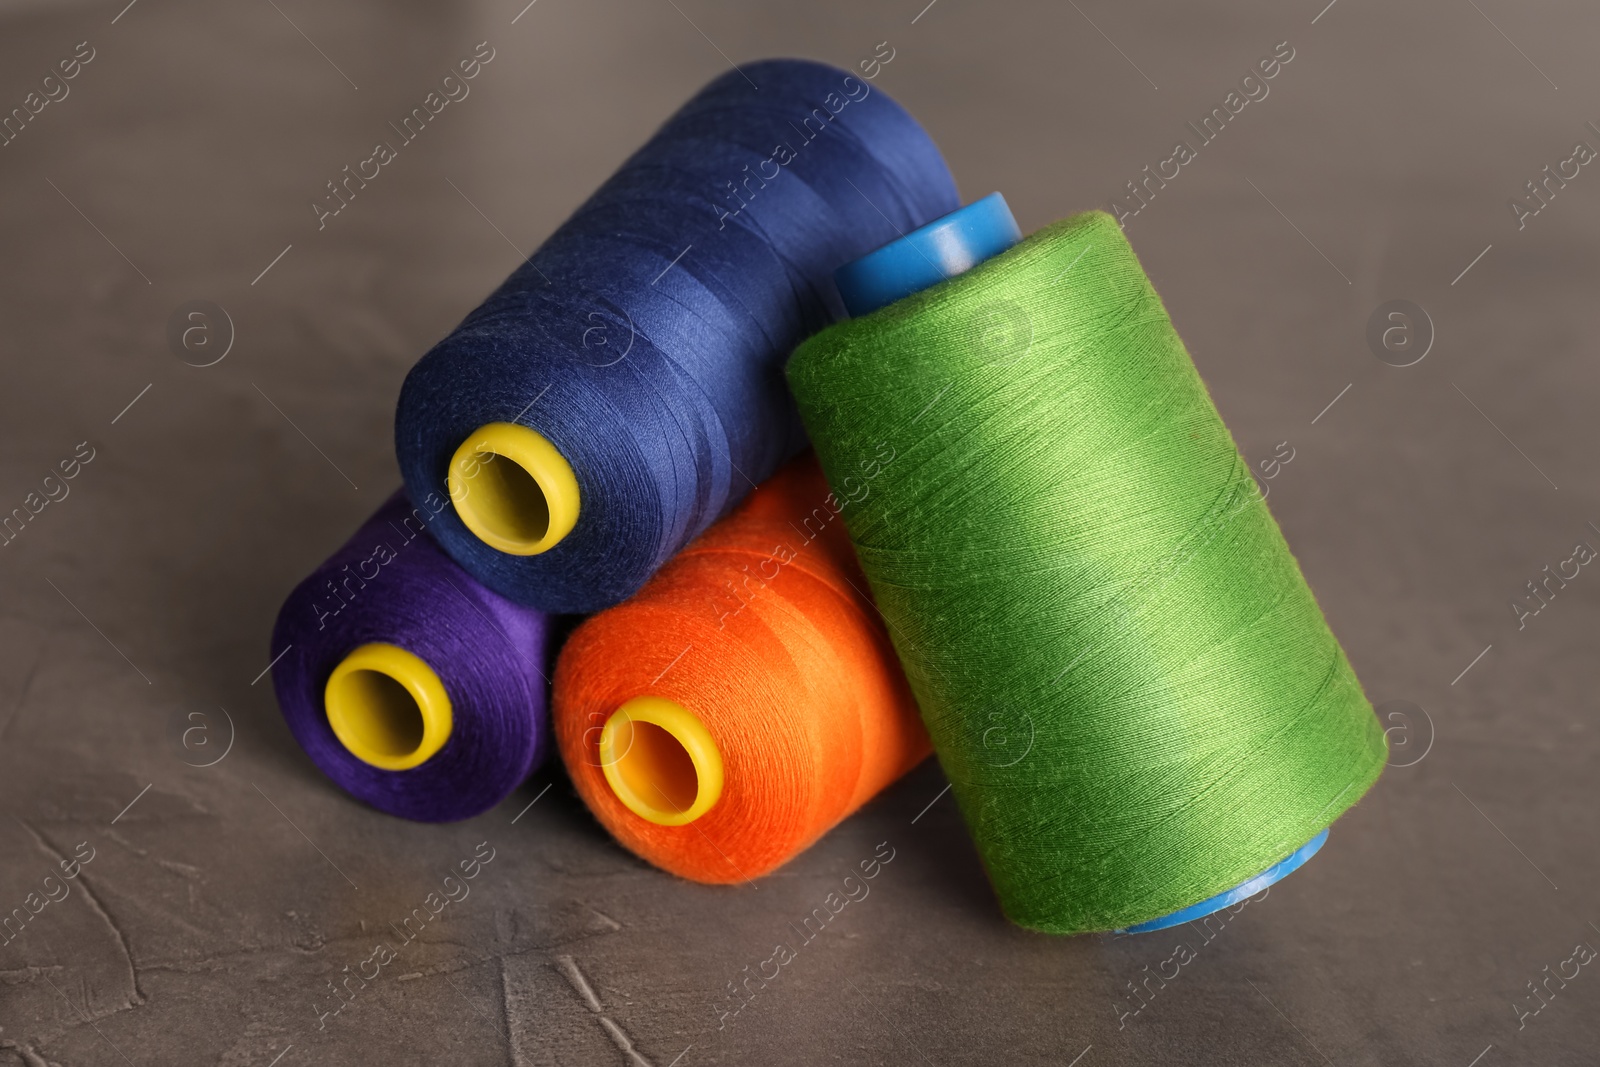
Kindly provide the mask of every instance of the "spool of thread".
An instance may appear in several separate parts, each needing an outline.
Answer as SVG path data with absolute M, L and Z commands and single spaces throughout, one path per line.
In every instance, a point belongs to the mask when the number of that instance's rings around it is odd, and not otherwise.
M 331 557 L 295 588 L 280 610 L 272 638 L 273 678 L 279 705 L 293 735 L 315 764 L 341 788 L 385 812 L 419 821 L 449 821 L 480 814 L 506 798 L 542 761 L 548 749 L 546 664 L 548 627 L 544 616 L 485 589 L 460 569 L 425 532 L 446 502 L 436 494 L 414 506 L 403 491 L 395 494 Z
M 412 369 L 403 388 L 396 419 L 397 452 L 408 489 L 418 500 L 435 491 L 454 501 L 432 530 L 451 555 L 489 587 L 514 600 L 552 612 L 584 613 L 619 602 L 804 444 L 783 379 L 782 363 L 797 342 L 843 313 L 828 277 L 837 266 L 956 207 L 954 183 L 934 144 L 912 118 L 871 83 L 815 62 L 771 59 L 718 78 L 687 103 L 465 321 Z
M 895 451 L 870 495 L 844 517 L 942 762 L 1008 918 L 1047 932 L 1157 929 L 1215 910 L 1282 877 L 1320 847 L 1329 824 L 1364 793 L 1385 765 L 1385 736 L 1164 309 L 1117 224 L 1101 212 L 1064 220 L 946 281 L 883 285 L 880 296 L 838 277 L 865 316 L 830 328 L 802 345 L 787 368 L 800 410 L 834 486 L 881 447 Z M 906 260 L 930 235 L 914 233 L 886 258 Z
M 790 463 L 666 566 L 632 599 L 584 622 L 568 640 L 557 663 L 552 706 L 558 744 L 572 781 L 593 812 L 621 843 L 654 865 L 703 883 L 737 883 L 768 873 L 800 852 L 929 754 L 929 742 L 880 618 L 867 596 L 839 516 L 873 490 L 877 467 L 864 464 L 843 496 L 834 497 L 809 453 Z

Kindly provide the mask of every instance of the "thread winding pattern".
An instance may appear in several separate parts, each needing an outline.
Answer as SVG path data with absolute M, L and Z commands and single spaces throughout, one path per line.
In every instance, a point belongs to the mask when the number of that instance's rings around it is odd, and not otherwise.
M 929 754 L 928 739 L 880 618 L 869 600 L 840 517 L 869 496 L 882 463 L 857 470 L 863 490 L 840 496 L 831 493 L 813 457 L 804 455 L 788 465 L 659 572 L 636 596 L 580 625 L 561 652 L 554 680 L 553 713 L 558 745 L 574 784 L 594 814 L 625 846 L 655 865 L 701 883 L 737 883 L 765 874 L 793 857 Z M 723 796 L 708 813 L 689 825 L 662 827 L 629 812 L 606 785 L 596 746 L 601 726 L 617 707 L 640 694 L 664 697 L 694 712 L 714 736 L 724 762 Z
M 544 616 L 485 589 L 449 559 L 425 531 L 445 504 L 437 494 L 415 505 L 398 491 L 335 553 L 292 591 L 280 610 L 272 638 L 273 678 L 279 705 L 293 735 L 312 761 L 341 788 L 383 811 L 418 821 L 449 821 L 477 815 L 503 800 L 543 761 L 549 749 L 546 678 L 548 623 Z M 368 643 L 390 643 L 415 654 L 431 667 L 442 682 L 453 708 L 453 729 L 443 747 L 422 765 L 403 771 L 382 770 L 358 759 L 335 737 L 323 705 L 323 691 L 335 666 L 353 650 Z
M 449 457 L 479 428 L 491 422 L 519 422 L 545 436 L 572 465 L 582 505 L 575 529 L 550 550 L 529 557 L 503 554 L 478 541 L 450 508 L 435 525 L 445 549 L 485 584 L 513 600 L 554 612 L 591 612 L 618 602 L 804 445 L 804 437 L 783 380 L 782 363 L 796 344 L 843 312 L 829 279 L 834 268 L 956 207 L 955 184 L 931 139 L 887 94 L 840 70 L 806 61 L 773 59 L 716 79 L 683 107 L 465 321 L 413 368 L 401 393 L 395 442 L 406 485 L 415 498 L 444 490 Z
M 1057 223 L 972 271 L 861 319 L 833 326 L 799 348 L 787 372 L 823 465 L 835 487 L 886 440 L 898 453 L 870 496 L 843 516 L 945 768 L 1006 914 L 1021 925 L 1058 933 L 1112 929 L 1162 916 L 1238 884 L 1287 856 L 1356 801 L 1383 769 L 1386 742 L 1361 688 L 1152 286 L 1113 219 L 1092 212 Z

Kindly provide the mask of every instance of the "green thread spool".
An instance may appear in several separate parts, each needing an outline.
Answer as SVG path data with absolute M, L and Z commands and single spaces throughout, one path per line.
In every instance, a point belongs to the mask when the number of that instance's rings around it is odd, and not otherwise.
M 1387 744 L 1371 708 L 1138 260 L 1111 216 L 1096 212 L 1063 220 L 963 274 L 815 336 L 798 349 L 787 370 L 797 401 L 885 618 L 945 769 L 1007 917 L 1026 928 L 1065 933 L 1124 928 L 1158 919 L 1236 886 L 1295 853 L 1363 795 L 1384 767 Z

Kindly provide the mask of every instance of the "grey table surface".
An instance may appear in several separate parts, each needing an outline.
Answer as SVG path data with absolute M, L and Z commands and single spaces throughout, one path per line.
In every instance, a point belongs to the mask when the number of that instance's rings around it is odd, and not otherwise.
M 1599 9 L 1570 0 L 1287 3 L 739 3 L 717 0 L 308 4 L 307 0 L 0 2 L 0 106 L 10 113 L 73 51 L 93 56 L 0 153 L 0 512 L 23 505 L 60 461 L 93 450 L 74 478 L 0 553 L 0 909 L 21 906 L 65 856 L 93 853 L 69 891 L 0 948 L 0 1061 L 24 1064 L 971 1064 L 1558 1064 L 1595 1062 L 1600 980 L 1581 964 L 1600 940 L 1594 653 L 1600 579 L 1584 569 L 1520 624 L 1512 600 L 1600 534 L 1595 475 L 1600 178 L 1574 159 L 1575 141 L 1600 147 Z M 1394 763 L 1308 866 L 1210 932 L 1051 938 L 1003 922 L 935 764 L 926 763 L 758 888 L 701 888 L 655 872 L 608 841 L 557 770 L 547 768 L 493 812 L 459 825 L 414 826 L 356 804 L 320 775 L 293 743 L 262 674 L 277 604 L 395 485 L 391 408 L 404 372 L 699 85 L 746 58 L 801 54 L 852 68 L 887 44 L 894 57 L 876 80 L 927 124 L 969 198 L 1003 189 L 1027 231 L 1076 210 L 1107 206 L 1225 96 L 1258 58 L 1286 40 L 1294 60 L 1126 224 L 1246 456 L 1259 461 L 1289 442 L 1269 499 L 1395 742 Z M 496 58 L 416 143 L 320 231 L 309 203 L 482 41 Z M 463 900 L 335 1016 L 329 986 L 483 841 L 495 856 Z M 896 856 L 870 889 L 735 1016 L 725 991 L 884 841 Z M 174 310 L 201 298 L 225 308 L 235 339 L 224 360 L 202 369 L 175 358 L 166 334 Z M 1399 368 L 1374 357 L 1367 322 L 1391 298 L 1425 308 L 1435 338 L 1424 360 Z M 1549 166 L 1567 173 L 1521 222 L 1508 204 Z

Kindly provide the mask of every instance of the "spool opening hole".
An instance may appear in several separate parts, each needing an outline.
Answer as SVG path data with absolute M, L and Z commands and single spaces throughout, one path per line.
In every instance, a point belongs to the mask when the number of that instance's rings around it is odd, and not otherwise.
M 477 499 L 471 501 L 479 521 L 500 536 L 513 541 L 533 543 L 542 540 L 550 530 L 550 505 L 539 482 L 521 465 L 511 458 L 492 452 L 478 452 L 478 472 L 467 488 L 469 498 L 475 495 Z
M 388 757 L 402 757 L 417 751 L 422 744 L 425 728 L 422 710 L 410 692 L 395 678 L 378 670 L 361 669 L 351 671 L 339 680 L 337 698 L 341 709 L 344 728 L 371 751 Z
M 615 769 L 632 792 L 641 802 L 670 816 L 680 815 L 694 806 L 700 791 L 699 776 L 690 753 L 674 735 L 654 723 L 633 719 L 618 721 L 614 741 Z

